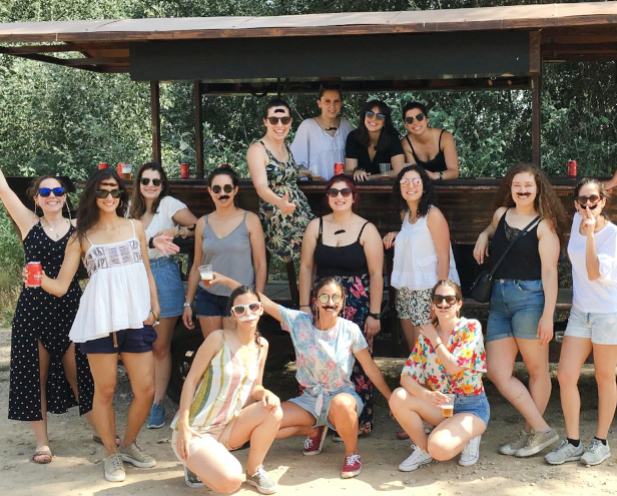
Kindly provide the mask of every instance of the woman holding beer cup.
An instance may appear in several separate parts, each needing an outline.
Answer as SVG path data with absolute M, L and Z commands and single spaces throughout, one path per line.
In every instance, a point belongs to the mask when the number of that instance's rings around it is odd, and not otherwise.
M 486 357 L 481 326 L 479 321 L 460 317 L 460 310 L 463 304 L 460 286 L 451 280 L 441 280 L 432 289 L 432 309 L 437 317 L 437 325 L 425 324 L 420 327 L 421 334 L 402 372 L 401 386 L 393 392 L 389 403 L 394 416 L 416 445 L 411 455 L 399 465 L 399 470 L 406 472 L 412 471 L 435 460 L 446 461 L 460 453 L 459 466 L 472 466 L 478 461 L 481 436 L 487 428 L 490 415 L 490 407 L 483 388 L 482 377 L 486 370 Z M 428 437 L 424 430 L 423 421 L 436 426 Z
M 204 338 L 217 329 L 233 329 L 233 321 L 228 310 L 228 298 L 232 291 L 228 287 L 210 284 L 213 269 L 230 276 L 247 286 L 255 286 L 257 291 L 263 292 L 266 282 L 266 257 L 264 235 L 258 215 L 236 207 L 235 200 L 238 190 L 239 178 L 230 166 L 223 166 L 214 170 L 208 177 L 208 191 L 216 208 L 213 212 L 199 219 L 196 228 L 193 266 L 190 270 L 183 319 L 185 326 L 190 329 L 194 328 L 192 303 L 195 301 L 196 312 Z

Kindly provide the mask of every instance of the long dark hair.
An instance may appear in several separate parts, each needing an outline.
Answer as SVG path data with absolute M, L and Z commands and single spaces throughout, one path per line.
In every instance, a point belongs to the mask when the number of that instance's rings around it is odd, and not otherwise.
M 417 214 L 418 218 L 427 215 L 430 205 L 436 205 L 437 201 L 437 196 L 432 182 L 423 167 L 415 164 L 404 167 L 401 171 L 400 171 L 393 186 L 393 197 L 396 203 L 396 206 L 399 211 L 409 211 L 409 206 L 402 195 L 400 181 L 407 172 L 415 171 L 419 174 L 423 184 L 423 193 L 418 206 Z
M 510 169 L 501 183 L 495 198 L 494 206 L 494 210 L 503 207 L 511 208 L 516 206 L 511 193 L 511 189 L 514 176 L 521 173 L 528 173 L 533 174 L 537 189 L 537 193 L 534 202 L 534 208 L 541 216 L 549 222 L 558 235 L 561 245 L 564 246 L 565 241 L 564 234 L 568 228 L 565 210 L 561 202 L 543 171 L 533 164 L 527 163 L 522 163 L 516 165 Z
M 52 179 L 58 182 L 65 190 L 65 202 L 62 210 L 66 209 L 69 218 L 70 220 L 70 213 L 71 205 L 70 200 L 68 195 L 68 191 L 67 187 L 64 182 L 60 179 L 51 175 L 43 175 L 34 179 L 31 185 L 28 189 L 26 193 L 28 198 L 32 200 L 34 204 L 34 211 L 37 216 L 38 214 L 36 211 L 36 203 L 35 199 L 39 192 L 40 184 L 44 181 L 48 179 Z
M 336 278 L 332 276 L 326 276 L 319 279 L 315 282 L 312 290 L 311 303 L 315 297 L 316 299 L 320 289 L 324 287 L 332 284 L 337 286 L 340 290 L 343 297 L 341 304 L 341 312 L 339 313 L 339 317 L 341 316 L 340 313 L 344 313 L 346 298 L 346 294 L 345 290 L 340 281 Z M 319 315 L 318 310 L 314 305 L 313 308 L 313 325 L 316 326 L 317 324 Z
M 261 298 L 256 290 L 250 286 L 242 285 L 233 290 L 228 299 L 227 312 L 230 313 L 235 301 L 238 297 L 246 294 L 255 295 L 261 303 Z M 255 343 L 258 348 L 261 348 L 262 346 L 260 339 L 261 335 L 257 327 L 255 334 Z
M 140 189 L 140 183 L 144 171 L 148 170 L 152 170 L 159 173 L 162 181 L 161 185 L 162 189 L 160 194 L 157 199 L 153 202 L 151 209 L 151 213 L 156 213 L 161 200 L 170 193 L 170 189 L 166 173 L 160 164 L 156 162 L 149 162 L 142 165 L 138 170 L 133 183 L 133 189 L 131 197 L 131 204 L 129 214 L 131 218 L 137 219 L 141 219 L 146 212 L 146 204 Z
M 101 181 L 108 179 L 112 179 L 116 181 L 121 192 L 120 201 L 115 213 L 120 217 L 124 217 L 126 212 L 128 197 L 127 191 L 122 181 L 115 170 L 109 168 L 95 171 L 89 178 L 86 183 L 78 204 L 77 213 L 77 233 L 79 241 L 82 242 L 85 237 L 86 233 L 92 226 L 98 222 L 100 215 L 100 211 L 96 202 L 97 198 L 95 192 L 98 188 Z
M 378 100 L 371 100 L 362 108 L 359 114 L 359 119 L 358 128 L 353 131 L 355 139 L 363 146 L 368 148 L 370 145 L 370 139 L 369 132 L 365 124 L 365 115 L 367 111 L 371 111 L 375 107 L 379 107 L 379 112 L 385 115 L 384 125 L 381 130 L 379 138 L 375 150 L 382 151 L 388 150 L 392 139 L 398 140 L 398 135 L 393 124 L 391 114 L 391 110 L 385 102 Z
M 326 194 L 324 198 L 324 203 L 326 208 L 331 210 L 329 204 L 329 200 L 328 191 L 334 184 L 338 182 L 342 182 L 346 184 L 346 186 L 352 190 L 352 197 L 353 201 L 352 206 L 352 212 L 356 212 L 358 201 L 358 194 L 356 186 L 353 180 L 348 175 L 342 174 L 334 176 L 330 179 L 325 188 Z
M 589 184 L 595 185 L 598 189 L 600 197 L 606 200 L 605 206 L 601 214 L 606 220 L 610 220 L 608 216 L 605 213 L 608 203 L 609 197 L 606 192 L 603 182 L 595 178 L 584 178 L 576 185 L 573 196 L 575 201 L 578 196 L 582 187 Z

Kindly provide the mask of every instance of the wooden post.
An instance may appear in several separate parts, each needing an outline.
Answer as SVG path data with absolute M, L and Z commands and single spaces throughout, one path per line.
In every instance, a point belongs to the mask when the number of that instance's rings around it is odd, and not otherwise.
M 540 31 L 535 31 L 530 33 L 530 66 L 531 80 L 532 102 L 532 127 L 531 131 L 532 139 L 532 161 L 537 167 L 541 167 L 541 102 L 542 80 L 542 65 L 541 46 Z
M 158 81 L 150 81 L 151 97 L 151 122 L 152 144 L 153 153 L 152 154 L 152 160 L 161 164 L 161 144 L 160 121 L 160 90 Z
M 197 178 L 204 178 L 204 165 L 203 142 L 202 101 L 201 84 L 199 80 L 194 81 L 194 92 L 193 90 L 195 108 L 194 115 L 195 137 L 195 161 Z

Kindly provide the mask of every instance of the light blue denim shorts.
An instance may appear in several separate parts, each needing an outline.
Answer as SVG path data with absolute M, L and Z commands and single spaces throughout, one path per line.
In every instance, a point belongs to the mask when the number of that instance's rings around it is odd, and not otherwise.
M 600 345 L 617 345 L 617 313 L 587 313 L 583 312 L 576 307 L 572 307 L 565 332 L 565 336 L 591 339 L 592 343 Z
M 486 342 L 513 337 L 517 339 L 537 339 L 537 329 L 544 310 L 544 292 L 541 280 L 525 280 L 502 279 L 494 281 L 492 291 L 487 329 Z
M 359 417 L 364 407 L 363 402 L 356 392 L 352 388 L 348 388 L 329 393 L 324 393 L 323 398 L 323 405 L 319 414 L 317 414 L 316 405 L 318 397 L 308 393 L 306 390 L 299 396 L 288 401 L 301 407 L 315 417 L 316 421 L 313 427 L 317 427 L 327 425 L 331 430 L 336 430 L 335 426 L 329 420 L 328 415 L 333 398 L 337 395 L 342 393 L 346 393 L 352 396 L 356 402 L 356 410 Z
M 162 258 L 150 259 L 151 270 L 156 283 L 159 302 L 161 308 L 161 312 L 158 318 L 169 318 L 181 316 L 184 310 L 183 306 L 185 299 L 185 294 L 184 287 L 181 281 L 179 267 L 173 258 Z
M 487 399 L 485 392 L 483 392 L 478 395 L 472 396 L 465 396 L 457 395 L 454 404 L 454 416 L 458 413 L 470 413 L 481 419 L 485 424 L 488 427 L 490 416 L 490 405 Z

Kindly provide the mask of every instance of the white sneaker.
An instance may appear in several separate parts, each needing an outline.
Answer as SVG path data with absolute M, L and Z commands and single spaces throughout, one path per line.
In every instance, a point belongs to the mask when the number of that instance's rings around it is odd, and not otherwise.
M 604 444 L 600 441 L 594 438 L 581 458 L 582 463 L 590 466 L 597 465 L 601 463 L 611 456 L 611 454 L 609 446 Z
M 429 453 L 419 448 L 420 447 L 415 447 L 415 448 L 411 455 L 401 463 L 398 467 L 400 471 L 404 472 L 408 472 L 413 471 L 417 469 L 421 466 L 429 463 L 433 461 L 433 459 Z
M 477 463 L 479 459 L 480 453 L 480 447 L 481 435 L 471 439 L 465 446 L 462 451 L 458 462 L 460 466 L 468 467 L 473 465 Z

